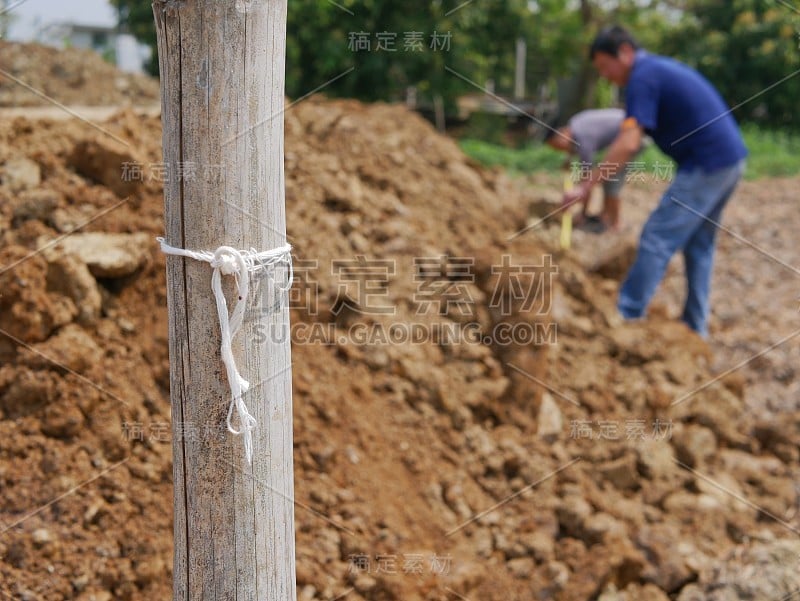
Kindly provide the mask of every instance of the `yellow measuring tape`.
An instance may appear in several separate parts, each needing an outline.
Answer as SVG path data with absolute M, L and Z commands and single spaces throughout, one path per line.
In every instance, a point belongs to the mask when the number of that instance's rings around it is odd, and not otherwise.
M 562 218 L 560 236 L 560 247 L 565 250 L 570 248 L 571 244 L 572 228 L 572 217 L 571 206 L 564 209 L 562 214 Z M 565 175 L 563 182 L 563 190 L 565 193 L 571 191 L 573 188 L 573 183 L 570 175 Z

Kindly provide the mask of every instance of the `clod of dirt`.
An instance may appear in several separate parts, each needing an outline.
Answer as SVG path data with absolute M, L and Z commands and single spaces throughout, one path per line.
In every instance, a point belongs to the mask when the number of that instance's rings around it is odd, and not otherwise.
M 22 222 L 31 219 L 35 219 L 42 222 L 46 222 L 54 210 L 61 204 L 62 200 L 60 196 L 56 191 L 41 188 L 37 188 L 21 192 L 16 199 L 13 209 L 13 225 L 18 225 Z
M 8 246 L 0 251 L 0 265 L 4 267 L 0 274 L 0 328 L 6 332 L 8 337 L 18 339 L 24 342 L 36 342 L 46 340 L 55 329 L 72 321 L 78 311 L 73 302 L 64 296 L 46 294 L 47 264 L 43 257 L 33 254 L 31 250 L 20 246 Z
M 0 169 L 0 181 L 11 193 L 17 193 L 34 188 L 40 184 L 41 180 L 41 169 L 37 163 L 24 157 L 20 157 L 5 162 Z
M 77 143 L 68 158 L 68 164 L 75 169 L 77 173 L 96 183 L 104 185 L 115 193 L 119 198 L 123 198 L 136 195 L 142 187 L 142 182 L 149 177 L 148 162 L 130 146 L 125 146 L 121 142 L 104 137 L 96 137 Z
M 99 317 L 102 305 L 102 296 L 96 280 L 85 263 L 77 257 L 71 254 L 62 254 L 53 252 L 46 254 L 48 260 L 47 283 L 47 289 L 70 298 L 78 309 L 79 313 L 78 318 L 82 324 L 87 325 L 93 322 Z
M 755 543 L 715 562 L 700 578 L 699 583 L 687 586 L 677 597 L 677 601 L 736 601 L 742 599 L 790 599 L 800 588 L 800 571 L 796 568 L 800 554 L 800 543 L 795 540 L 779 540 L 779 541 Z
M 119 278 L 131 275 L 143 265 L 151 254 L 155 242 L 151 235 L 141 232 L 130 234 L 123 233 L 115 234 L 93 232 L 74 234 L 60 240 L 49 254 L 65 253 L 74 256 L 84 263 L 95 277 L 102 278 Z M 48 242 L 42 241 L 43 246 Z
M 32 345 L 29 349 L 21 349 L 18 364 L 27 366 L 34 369 L 46 369 L 54 365 L 58 368 L 78 373 L 84 373 L 91 367 L 99 363 L 103 355 L 102 349 L 95 343 L 94 339 L 79 326 L 75 324 L 70 324 L 63 327 L 46 341 Z
M 589 271 L 606 278 L 621 281 L 635 261 L 637 250 L 637 240 L 632 234 L 626 234 L 612 239 L 610 244 L 605 244 L 596 249 L 596 256 L 586 265 Z

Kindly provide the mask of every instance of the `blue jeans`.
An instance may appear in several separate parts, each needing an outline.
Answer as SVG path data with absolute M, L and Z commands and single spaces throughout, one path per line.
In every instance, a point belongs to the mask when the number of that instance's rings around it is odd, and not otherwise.
M 624 318 L 631 319 L 642 317 L 665 272 L 667 265 L 675 252 L 682 250 L 684 256 L 687 281 L 687 294 L 682 320 L 702 336 L 706 336 L 709 311 L 709 298 L 716 234 L 721 213 L 741 177 L 744 167 L 744 160 L 736 164 L 707 173 L 699 168 L 687 171 L 679 171 L 657 207 L 649 217 L 642 231 L 636 259 L 619 291 L 618 308 Z

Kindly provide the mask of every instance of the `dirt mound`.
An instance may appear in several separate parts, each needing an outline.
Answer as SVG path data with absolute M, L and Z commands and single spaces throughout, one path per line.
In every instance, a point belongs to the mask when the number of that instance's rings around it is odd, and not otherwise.
M 2 69 L 11 75 L 16 81 L 0 74 L 0 107 L 41 106 L 50 105 L 52 100 L 68 105 L 91 106 L 124 105 L 147 105 L 159 102 L 159 85 L 157 80 L 145 75 L 123 73 L 113 65 L 106 62 L 95 52 L 77 48 L 58 49 L 33 43 L 13 43 L 0 40 L 0 54 L 3 58 Z
M 498 172 L 480 169 L 423 120 L 399 107 L 311 99 L 286 113 L 287 224 L 296 253 L 292 300 L 298 593 L 301 600 L 557 600 L 691 599 L 746 541 L 789 538 L 796 527 L 799 414 L 757 423 L 745 410 L 742 379 L 711 376 L 709 348 L 681 325 L 657 315 L 647 322 L 619 325 L 613 307 L 616 284 L 597 263 L 590 274 L 576 256 L 556 253 L 557 228 L 535 235 L 513 236 L 528 222 L 526 193 Z M 0 485 L 0 592 L 20 599 L 163 599 L 171 597 L 171 463 L 164 263 L 153 238 L 163 231 L 158 121 L 126 112 L 103 125 L 127 147 L 78 122 L 13 121 L 0 128 L 0 413 Z M 82 256 L 67 234 L 76 228 L 93 235 L 94 253 Z M 108 175 L 128 169 L 124 188 Z M 249 344 L 257 344 L 261 333 L 251 323 Z M 150 243 L 131 243 L 141 231 L 151 235 Z M 99 267 L 98 260 L 112 256 L 115 269 Z

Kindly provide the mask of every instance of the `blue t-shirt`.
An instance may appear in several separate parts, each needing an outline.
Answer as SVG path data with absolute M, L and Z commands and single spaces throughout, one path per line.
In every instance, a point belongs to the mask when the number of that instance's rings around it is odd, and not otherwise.
M 710 82 L 695 70 L 675 60 L 638 50 L 626 89 L 626 114 L 635 118 L 662 151 L 675 160 L 680 170 L 699 168 L 709 171 L 733 165 L 745 157 L 747 152 L 736 122 L 727 105 Z

